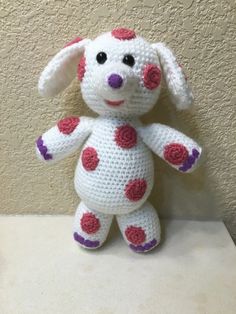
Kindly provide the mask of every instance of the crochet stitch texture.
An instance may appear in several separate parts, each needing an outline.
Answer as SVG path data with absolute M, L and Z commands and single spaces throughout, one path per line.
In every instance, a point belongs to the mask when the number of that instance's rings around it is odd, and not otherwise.
M 74 224 L 74 239 L 81 246 L 85 248 L 94 249 L 102 245 L 106 238 L 115 215 L 122 234 L 126 242 L 134 252 L 147 252 L 159 244 L 161 233 L 159 219 L 156 211 L 147 200 L 154 184 L 154 171 L 151 150 L 177 170 L 183 172 L 190 172 L 194 170 L 201 154 L 201 149 L 197 143 L 183 134 L 165 125 L 157 124 L 143 125 L 139 119 L 141 115 L 151 110 L 159 97 L 161 86 L 161 82 L 164 78 L 173 103 L 180 109 L 188 108 L 192 102 L 193 98 L 184 73 L 171 50 L 161 43 L 151 44 L 131 30 L 120 28 L 99 36 L 93 40 L 83 39 L 79 37 L 68 44 L 50 61 L 40 76 L 38 87 L 40 94 L 46 97 L 54 96 L 66 88 L 77 75 L 81 83 L 81 89 L 84 100 L 89 107 L 99 115 L 97 118 L 81 117 L 69 117 L 60 121 L 53 127 L 42 135 L 36 142 L 36 151 L 39 158 L 47 163 L 52 163 L 62 159 L 82 147 L 82 151 L 75 172 L 74 182 L 76 191 L 81 200 L 76 212 Z

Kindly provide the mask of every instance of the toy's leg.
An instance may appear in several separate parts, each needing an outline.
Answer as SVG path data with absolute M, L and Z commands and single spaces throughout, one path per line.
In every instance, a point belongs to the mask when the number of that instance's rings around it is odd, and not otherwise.
M 120 215 L 117 216 L 117 221 L 123 236 L 125 240 L 128 244 L 130 248 L 136 252 L 145 252 L 149 251 L 159 244 L 160 240 L 160 225 L 158 216 L 156 211 L 153 207 L 149 202 L 145 202 L 140 208 L 128 214 Z
M 90 249 L 94 249 L 101 246 L 105 241 L 111 225 L 113 216 L 101 213 L 88 208 L 85 204 L 81 201 L 76 211 L 73 229 L 73 233 L 75 241 L 83 247 Z

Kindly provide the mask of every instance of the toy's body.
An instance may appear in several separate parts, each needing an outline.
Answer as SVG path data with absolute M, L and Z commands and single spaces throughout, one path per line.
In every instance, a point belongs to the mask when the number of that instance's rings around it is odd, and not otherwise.
M 125 119 L 107 118 L 99 117 L 94 122 L 94 130 L 86 142 L 84 147 L 76 170 L 75 179 L 75 187 L 78 194 L 82 200 L 84 200 L 89 207 L 107 214 L 124 214 L 132 211 L 140 207 L 149 195 L 153 185 L 153 178 L 154 172 L 151 153 L 140 137 L 137 131 L 139 122 L 131 119 Z M 125 187 L 133 180 L 141 180 L 145 180 L 146 186 L 144 195 L 140 195 L 140 200 L 130 201 L 125 195 Z M 94 166 L 90 171 L 90 164 L 85 166 L 86 159 L 84 158 L 85 152 L 92 148 L 97 154 L 97 163 L 94 162 Z
M 144 127 L 137 116 L 147 111 L 154 105 L 160 90 L 159 86 L 161 77 L 158 58 L 153 48 L 130 30 L 113 30 L 112 36 L 105 34 L 94 41 L 92 46 L 90 42 L 86 49 L 87 54 L 80 62 L 78 73 L 81 83 L 82 91 L 85 101 L 101 116 L 95 119 L 84 117 L 79 118 L 75 117 L 64 119 L 37 140 L 37 152 L 40 158 L 48 162 L 52 162 L 63 158 L 83 145 L 80 158 L 75 172 L 75 188 L 82 201 L 77 209 L 74 227 L 74 239 L 84 247 L 93 248 L 100 247 L 106 238 L 114 215 L 116 215 L 119 226 L 126 241 L 133 250 L 139 252 L 145 252 L 156 246 L 160 240 L 160 229 L 159 220 L 156 212 L 147 199 L 152 189 L 154 181 L 154 170 L 151 150 L 157 154 L 171 165 L 180 171 L 185 172 L 193 170 L 200 154 L 201 149 L 195 142 L 179 132 L 164 125 L 155 124 Z M 79 50 L 78 42 L 74 42 L 65 48 L 54 59 L 43 74 L 39 86 L 40 91 L 47 96 L 55 94 L 67 85 L 68 73 L 61 72 L 68 67 L 68 58 L 73 63 L 78 63 L 76 46 Z M 181 91 L 179 95 L 174 88 L 173 97 L 177 103 L 182 102 L 183 106 L 188 106 L 192 96 L 184 82 L 178 81 Z M 117 45 L 117 54 L 111 48 L 116 41 L 121 42 L 121 46 Z M 106 66 L 100 67 L 107 61 L 107 55 L 114 60 Z M 130 68 L 135 67 L 131 53 L 136 56 L 136 68 L 132 72 Z M 85 72 L 85 57 L 89 65 Z M 139 59 L 138 53 L 144 53 L 144 57 Z M 125 54 L 126 60 L 119 64 Z M 167 48 L 161 45 L 162 50 Z M 56 78 L 57 84 L 53 84 Z M 139 81 L 141 76 L 141 86 Z

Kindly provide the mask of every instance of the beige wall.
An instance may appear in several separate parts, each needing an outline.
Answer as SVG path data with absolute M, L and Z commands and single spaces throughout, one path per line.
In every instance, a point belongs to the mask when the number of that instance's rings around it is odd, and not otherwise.
M 191 175 L 181 175 L 156 158 L 156 185 L 151 197 L 162 216 L 173 216 L 205 219 L 210 218 L 223 217 L 236 237 L 236 74 L 235 45 L 236 47 L 235 1 L 207 0 L 198 1 L 188 0 L 169 0 L 91 1 L 78 1 L 74 0 L 62 1 L 9 1 L 2 1 L 0 15 L 1 19 L 0 74 L 1 116 L 0 132 L 1 138 L 0 160 L 1 186 L 1 213 L 73 213 L 79 201 L 73 189 L 73 174 L 78 154 L 50 167 L 44 166 L 35 158 L 34 147 L 35 138 L 47 129 L 55 124 L 58 119 L 71 114 L 93 115 L 83 103 L 76 80 L 63 94 L 50 101 L 42 99 L 37 92 L 37 80 L 40 72 L 51 57 L 68 41 L 79 35 L 93 38 L 98 34 L 118 26 L 126 26 L 134 29 L 151 41 L 165 41 L 176 53 L 181 64 L 185 65 L 185 70 L 192 84 L 196 100 L 195 110 L 188 112 L 176 112 L 164 91 L 155 110 L 143 118 L 147 122 L 163 122 L 179 129 L 200 142 L 205 147 L 205 159 L 201 168 Z

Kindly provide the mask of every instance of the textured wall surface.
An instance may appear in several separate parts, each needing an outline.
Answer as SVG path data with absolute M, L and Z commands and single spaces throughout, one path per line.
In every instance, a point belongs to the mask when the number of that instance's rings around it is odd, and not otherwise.
M 202 144 L 205 150 L 203 165 L 193 174 L 179 174 L 156 157 L 156 184 L 151 197 L 153 202 L 162 216 L 188 217 L 201 219 L 223 217 L 232 233 L 236 238 L 236 60 L 235 56 L 236 44 L 236 2 L 216 0 L 128 0 L 79 1 L 75 0 L 61 1 L 8 0 L 1 2 L 0 13 L 1 22 L 0 33 L 1 44 L 0 49 L 0 78 L 1 112 L 0 137 L 1 141 L 0 166 L 1 213 L 72 213 L 79 202 L 73 187 L 73 175 L 79 152 L 54 166 L 45 166 L 36 159 L 34 149 L 34 141 L 43 132 L 55 124 L 58 119 L 72 114 L 79 115 L 94 115 L 84 104 L 79 91 L 79 85 L 76 81 L 61 95 L 49 101 L 41 98 L 37 91 L 37 81 L 41 71 L 51 57 L 66 43 L 78 35 L 92 38 L 101 32 L 110 30 L 117 26 L 125 26 L 133 29 L 153 42 L 164 41 L 175 51 L 180 63 L 184 65 L 195 95 L 195 109 L 187 112 L 176 112 L 165 91 L 154 110 L 142 118 L 146 122 L 161 122 L 177 128 Z

